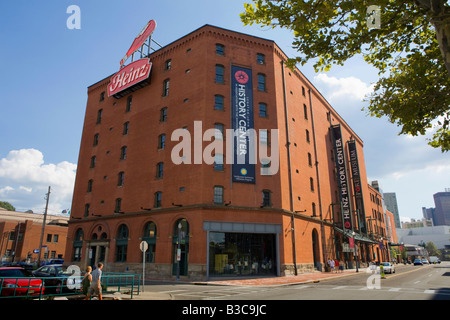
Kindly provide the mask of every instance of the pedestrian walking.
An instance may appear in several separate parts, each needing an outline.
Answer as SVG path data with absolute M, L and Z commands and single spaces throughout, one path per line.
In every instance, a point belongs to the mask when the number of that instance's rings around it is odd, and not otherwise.
M 85 300 L 89 300 L 93 294 L 98 295 L 98 299 L 102 301 L 102 293 L 101 282 L 103 263 L 100 263 L 102 262 L 98 263 L 97 268 L 93 271 L 91 275 L 92 275 L 91 286 L 90 286 L 88 294 Z
M 92 269 L 89 265 L 86 270 L 86 273 L 82 281 L 82 290 L 83 294 L 87 296 L 92 280 L 92 276 L 91 273 Z
M 336 258 L 335 263 L 336 273 L 340 272 L 337 270 L 340 270 L 340 266 L 338 258 L 337 260 Z
M 332 272 L 336 271 L 335 270 L 335 261 L 331 259 L 330 262 L 331 273 Z

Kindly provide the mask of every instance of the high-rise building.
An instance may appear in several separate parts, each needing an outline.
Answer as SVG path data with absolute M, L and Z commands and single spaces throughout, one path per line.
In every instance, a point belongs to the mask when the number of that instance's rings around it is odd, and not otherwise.
M 323 270 L 327 259 L 336 258 L 354 266 L 353 245 L 357 243 L 360 263 L 373 259 L 384 260 L 388 254 L 385 226 L 379 192 L 369 189 L 364 161 L 363 142 L 298 68 L 290 69 L 286 66 L 287 57 L 273 41 L 206 25 L 124 67 L 117 73 L 89 86 L 74 192 L 65 260 L 83 267 L 103 260 L 106 271 L 141 270 L 143 255 L 139 248 L 143 240 L 149 245 L 145 255 L 147 275 L 154 277 L 181 276 L 202 279 L 220 275 L 232 276 L 266 274 L 288 275 L 303 271 Z
M 445 192 L 439 192 L 433 195 L 434 200 L 435 204 L 435 218 L 436 226 L 441 225 L 450 225 L 450 191 L 446 190 Z
M 384 193 L 384 199 L 387 210 L 393 213 L 396 228 L 401 228 L 401 226 L 399 212 L 396 195 L 396 193 L 390 192 L 388 193 Z

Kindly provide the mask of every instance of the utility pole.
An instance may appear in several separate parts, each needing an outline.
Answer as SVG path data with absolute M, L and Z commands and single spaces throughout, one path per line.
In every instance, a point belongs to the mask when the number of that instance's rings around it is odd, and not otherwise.
M 37 267 L 39 267 L 40 263 L 41 254 L 42 248 L 43 239 L 45 228 L 46 221 L 47 215 L 48 206 L 50 194 L 50 190 L 51 188 L 49 185 L 48 192 L 46 195 L 46 204 L 43 221 L 41 234 L 40 241 L 38 256 L 37 263 Z

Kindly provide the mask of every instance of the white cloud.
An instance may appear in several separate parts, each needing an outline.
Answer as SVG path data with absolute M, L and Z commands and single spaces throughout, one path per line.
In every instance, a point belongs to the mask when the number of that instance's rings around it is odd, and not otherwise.
M 330 101 L 340 99 L 363 100 L 365 96 L 373 91 L 374 85 L 369 85 L 357 78 L 352 76 L 343 78 L 330 77 L 323 73 L 321 73 L 314 77 L 315 81 L 328 87 L 328 94 L 326 95 Z
M 65 161 L 55 164 L 45 164 L 44 159 L 44 155 L 39 150 L 33 149 L 11 150 L 5 158 L 0 159 L 0 193 L 1 201 L 8 201 L 19 211 L 24 211 L 30 209 L 36 212 L 43 212 L 45 207 L 45 195 L 48 191 L 48 187 L 51 186 L 51 190 L 48 213 L 59 213 L 64 209 L 70 209 L 76 172 L 76 165 Z

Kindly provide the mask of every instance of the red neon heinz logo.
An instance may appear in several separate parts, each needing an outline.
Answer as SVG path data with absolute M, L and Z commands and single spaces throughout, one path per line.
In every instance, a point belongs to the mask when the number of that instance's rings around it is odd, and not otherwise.
M 109 97 L 114 95 L 141 82 L 145 80 L 149 77 L 152 65 L 149 58 L 145 58 L 136 61 L 130 64 L 123 68 L 117 73 L 112 77 L 107 89 Z

